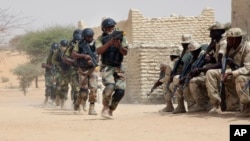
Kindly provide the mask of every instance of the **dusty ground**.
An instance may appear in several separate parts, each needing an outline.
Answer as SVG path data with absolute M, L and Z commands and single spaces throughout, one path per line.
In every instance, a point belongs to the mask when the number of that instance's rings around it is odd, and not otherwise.
M 19 90 L 10 90 L 0 89 L 0 141 L 82 141 L 135 141 L 184 141 L 229 141 L 229 124 L 249 124 L 250 120 L 249 118 L 242 118 L 242 119 L 234 117 L 232 113 L 227 113 L 223 115 L 209 115 L 205 113 L 195 114 L 181 114 L 177 115 L 169 114 L 161 114 L 156 112 L 165 105 L 131 105 L 121 104 L 115 112 L 113 120 L 104 120 L 100 115 L 101 105 L 97 103 L 97 108 L 98 116 L 92 116 L 85 114 L 87 113 L 74 114 L 71 105 L 71 101 L 67 101 L 66 109 L 62 110 L 54 106 L 43 106 L 43 89 L 31 89 L 25 97 Z
M 4 83 L 0 81 L 0 141 L 85 141 L 168 141 L 229 141 L 229 124 L 250 124 L 250 118 L 236 118 L 233 113 L 226 113 L 222 115 L 210 115 L 206 113 L 192 114 L 181 114 L 177 115 L 169 114 L 161 114 L 156 111 L 164 107 L 164 105 L 133 105 L 121 104 L 114 113 L 114 120 L 104 120 L 100 115 L 102 106 L 98 103 L 96 109 L 99 115 L 95 116 L 91 116 L 84 113 L 75 115 L 73 112 L 70 99 L 66 104 L 66 109 L 63 110 L 51 105 L 47 106 L 43 106 L 44 94 L 44 82 L 40 80 L 39 84 L 40 88 L 36 89 L 32 85 L 25 97 L 21 91 L 15 88 L 18 87 L 18 81 L 14 75 L 9 71 L 19 64 L 28 61 L 25 56 L 7 52 L 0 52 L 0 76 L 9 78 L 9 81 Z

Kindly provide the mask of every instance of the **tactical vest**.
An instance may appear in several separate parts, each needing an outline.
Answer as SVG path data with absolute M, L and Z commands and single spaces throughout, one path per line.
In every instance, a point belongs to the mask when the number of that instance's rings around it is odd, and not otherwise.
M 90 44 L 85 41 L 80 41 L 78 45 L 79 53 L 82 54 L 87 54 L 91 56 L 92 60 L 94 59 L 97 60 L 97 56 L 95 52 L 95 44 L 91 46 Z M 82 68 L 92 68 L 95 67 L 91 64 L 89 64 L 87 60 L 83 58 L 78 58 L 77 61 L 77 65 Z M 88 52 L 90 48 L 90 52 L 91 50 L 94 56 L 92 57 Z
M 60 48 L 59 51 L 55 59 L 56 61 L 60 63 L 60 68 L 61 66 L 62 70 L 67 71 L 71 68 L 71 66 L 63 62 L 62 57 L 63 57 L 63 53 Z
M 119 67 L 121 64 L 123 60 L 123 56 L 120 52 L 119 49 L 114 46 L 110 46 L 102 55 L 101 57 L 103 65 L 104 64 L 109 65 L 115 67 Z M 102 43 L 104 44 L 108 42 L 109 40 L 109 38 L 102 38 Z M 107 36 L 109 36 L 104 34 L 103 33 L 102 37 Z

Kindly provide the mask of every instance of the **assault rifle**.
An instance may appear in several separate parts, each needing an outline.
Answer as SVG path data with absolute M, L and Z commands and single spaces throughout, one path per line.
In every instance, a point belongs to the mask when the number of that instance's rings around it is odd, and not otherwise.
M 220 89 L 219 94 L 221 98 L 221 104 L 220 102 L 221 110 L 224 111 L 226 110 L 226 100 L 225 89 L 224 78 L 226 70 L 227 62 L 227 60 L 225 56 L 222 58 L 221 76 L 221 79 L 219 85 Z
M 232 58 L 228 58 L 230 57 L 226 58 L 225 55 L 222 59 L 221 75 L 221 78 L 219 86 L 220 88 L 219 94 L 221 98 L 221 102 L 220 107 L 221 105 L 221 110 L 224 111 L 226 110 L 226 98 L 225 91 L 224 78 L 226 70 L 226 66 L 229 65 L 232 71 L 233 71 L 239 68 L 239 66 L 234 62 Z
M 151 96 L 150 95 L 158 86 L 162 85 L 162 82 L 160 82 L 160 78 L 161 80 L 164 76 L 165 78 L 165 72 L 161 72 L 160 75 L 160 77 L 155 83 L 151 89 L 149 93 L 147 93 L 147 96 Z
M 89 44 L 85 44 L 86 52 L 87 54 L 91 56 L 91 58 L 93 66 L 94 67 L 98 66 L 98 63 L 96 59 L 97 56 L 92 52 L 94 51 L 91 51 Z
M 205 56 L 206 58 L 206 53 L 203 54 L 195 61 L 190 70 L 193 70 L 197 68 L 202 68 L 206 63 Z M 190 73 L 186 75 L 185 80 L 181 88 L 184 89 L 189 82 L 194 76 L 194 75 Z
M 158 81 L 162 78 L 158 79 L 157 81 L 151 89 L 149 93 L 147 93 L 147 97 L 150 96 L 151 92 L 152 94 L 153 92 L 156 88 L 162 84 L 162 82 Z
M 188 65 L 186 66 L 182 72 L 179 77 L 179 80 L 183 78 L 190 72 L 193 62 L 194 61 L 190 61 Z M 176 92 L 178 88 L 182 88 L 180 86 L 176 85 L 175 85 L 172 93 L 170 93 L 171 98 Z
M 203 59 L 205 59 L 207 63 L 215 63 L 216 61 L 216 60 L 213 56 L 213 51 L 215 51 L 216 45 L 216 40 L 215 39 L 211 39 L 211 41 L 206 50 L 206 55 L 209 55 L 204 57 L 206 58 Z
M 178 59 L 174 66 L 173 70 L 171 72 L 169 80 L 167 84 L 166 88 L 169 92 L 169 87 L 173 80 L 173 78 L 177 73 L 177 71 L 179 67 L 183 62 L 182 63 L 182 59 L 185 53 L 186 53 L 187 48 L 188 47 L 184 48 L 179 59 L 179 61 Z M 173 95 L 172 93 L 171 95 Z
M 114 40 L 118 40 L 122 41 L 124 35 L 124 31 L 114 30 L 112 33 L 107 35 L 103 37 L 103 41 L 108 41 L 112 39 Z

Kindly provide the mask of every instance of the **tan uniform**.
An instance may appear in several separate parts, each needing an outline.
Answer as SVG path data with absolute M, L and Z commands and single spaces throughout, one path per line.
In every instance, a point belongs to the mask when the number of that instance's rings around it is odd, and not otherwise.
M 174 66 L 177 62 L 179 58 L 174 59 L 171 63 L 170 61 L 169 65 L 166 65 L 165 74 L 165 76 L 158 81 L 162 82 L 163 92 L 164 92 L 164 96 L 166 103 L 166 107 L 162 108 L 164 109 L 159 110 L 159 112 L 172 112 L 174 109 L 172 102 L 172 98 L 171 93 L 167 88 L 168 83 L 171 76 L 171 71 L 173 70 Z M 171 89 L 170 87 L 173 87 L 173 84 L 172 83 L 169 85 L 169 89 Z
M 210 104 L 208 94 L 207 90 L 205 80 L 206 82 L 206 75 L 203 73 L 199 74 L 201 75 L 195 77 L 191 79 L 189 83 L 190 93 L 193 98 L 195 101 L 196 105 L 192 107 L 189 111 L 190 112 L 204 111 L 209 109 L 210 108 Z M 216 43 L 215 47 L 215 51 L 209 52 L 210 55 L 212 53 L 214 58 L 216 59 L 216 62 L 218 62 L 218 58 L 219 54 L 223 54 L 224 51 L 227 45 L 225 38 L 223 38 L 217 43 Z M 211 64 L 207 64 L 206 66 L 210 65 Z
M 232 58 L 237 65 L 241 66 L 240 68 L 234 71 L 230 70 L 232 69 L 227 69 L 226 72 L 232 72 L 233 76 L 234 77 L 228 77 L 225 81 L 225 86 L 226 100 L 227 110 L 231 111 L 234 110 L 239 110 L 239 99 L 241 99 L 241 103 L 247 104 L 249 101 L 245 103 L 242 101 L 244 101 L 242 97 L 249 97 L 249 92 L 242 94 L 242 89 L 247 80 L 250 78 L 250 71 L 249 73 L 250 67 L 250 44 L 248 41 L 247 43 L 243 42 L 239 45 L 241 48 Z M 221 76 L 221 72 L 220 68 L 215 70 L 209 70 L 207 73 L 207 85 L 206 83 L 208 90 L 210 99 L 212 104 L 216 104 L 221 101 L 219 94 L 218 87 L 218 79 L 219 81 Z M 229 53 L 229 57 L 235 51 L 233 50 L 232 49 Z M 222 51 L 226 53 L 226 50 Z M 214 78 L 216 78 L 216 82 Z

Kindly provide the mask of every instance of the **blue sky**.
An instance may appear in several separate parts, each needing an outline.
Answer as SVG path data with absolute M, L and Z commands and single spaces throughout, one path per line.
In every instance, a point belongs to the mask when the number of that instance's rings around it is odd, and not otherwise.
M 4 9 L 8 8 L 11 13 L 19 15 L 23 17 L 28 17 L 34 21 L 25 28 L 29 30 L 34 30 L 57 24 L 58 25 L 76 25 L 78 20 L 83 20 L 91 27 L 100 25 L 102 17 L 111 17 L 117 21 L 123 20 L 127 19 L 128 15 L 129 9 L 136 9 L 142 12 L 145 17 L 153 18 L 154 17 L 168 17 L 172 14 L 176 14 L 184 16 L 196 16 L 200 15 L 203 9 L 207 7 L 213 8 L 215 11 L 215 17 L 217 21 L 224 23 L 231 21 L 231 0 L 122 0 L 66 0 L 0 0 L 1 5 L 0 7 Z

